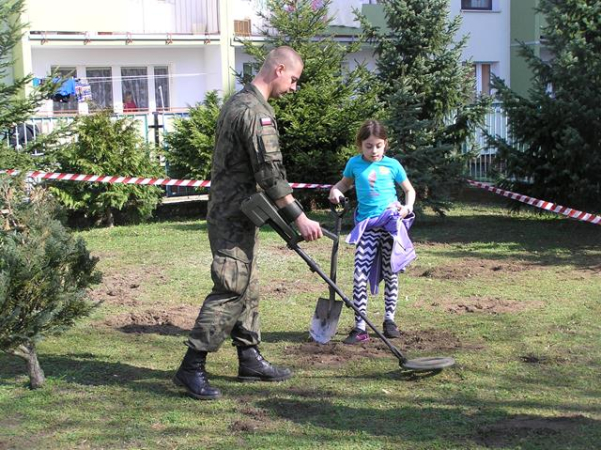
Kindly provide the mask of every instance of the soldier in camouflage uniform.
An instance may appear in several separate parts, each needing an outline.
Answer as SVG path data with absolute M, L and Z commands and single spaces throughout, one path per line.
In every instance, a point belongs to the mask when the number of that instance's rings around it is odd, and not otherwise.
M 207 220 L 209 237 L 213 258 L 211 269 L 213 288 L 205 300 L 187 342 L 188 350 L 174 378 L 176 384 L 185 388 L 189 395 L 199 399 L 216 399 L 221 393 L 209 384 L 205 370 L 207 352 L 216 352 L 229 334 L 237 348 L 239 363 L 238 379 L 242 381 L 281 381 L 292 376 L 290 369 L 273 366 L 263 358 L 257 347 L 260 342 L 259 299 L 256 276 L 257 228 L 240 210 L 240 203 L 257 191 L 257 185 L 281 208 L 288 210 L 303 238 L 308 241 L 320 238 L 322 234 L 319 224 L 307 218 L 293 198 L 282 162 L 277 125 L 272 107 L 268 103 L 268 99 L 277 98 L 289 92 L 294 92 L 303 68 L 301 57 L 290 47 L 278 47 L 269 53 L 261 69 L 252 82 L 229 99 L 221 110 L 217 125 L 215 146 L 212 163 L 211 186 Z

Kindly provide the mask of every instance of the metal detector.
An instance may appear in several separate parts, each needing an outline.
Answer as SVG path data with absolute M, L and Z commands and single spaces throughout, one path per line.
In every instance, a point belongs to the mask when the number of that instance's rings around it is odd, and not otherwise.
M 274 203 L 262 192 L 253 195 L 240 206 L 242 211 L 258 228 L 266 224 L 272 227 L 286 242 L 289 248 L 295 251 L 306 263 L 312 271 L 317 273 L 342 300 L 346 306 L 354 310 L 386 345 L 399 361 L 400 367 L 407 370 L 424 372 L 425 371 L 439 371 L 455 364 L 455 360 L 451 357 L 422 357 L 409 360 L 403 355 L 401 351 L 392 344 L 374 325 L 354 304 L 326 274 L 312 258 L 298 245 L 303 239 L 293 227 L 283 219 Z M 322 233 L 333 240 L 337 239 L 336 235 L 322 228 Z

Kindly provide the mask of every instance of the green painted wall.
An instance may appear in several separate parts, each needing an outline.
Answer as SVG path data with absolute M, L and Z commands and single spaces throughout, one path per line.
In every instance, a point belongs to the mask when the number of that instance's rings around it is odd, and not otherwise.
M 12 69 L 12 76 L 8 73 L 11 84 L 16 79 L 24 78 L 33 72 L 32 67 L 32 63 L 31 48 L 29 42 L 28 33 L 25 33 L 20 40 L 12 50 L 12 55 L 14 62 Z M 19 21 L 23 24 L 24 31 L 28 29 L 24 22 L 24 18 L 15 16 L 10 19 L 16 22 Z M 21 93 L 23 97 L 28 94 L 32 87 L 27 85 Z
M 518 41 L 521 41 L 533 47 L 536 54 L 540 56 L 540 41 L 541 15 L 534 10 L 538 5 L 538 0 L 511 0 L 511 46 L 510 69 L 510 84 L 513 91 L 525 96 L 532 83 L 531 79 L 532 73 L 525 60 L 519 53 Z

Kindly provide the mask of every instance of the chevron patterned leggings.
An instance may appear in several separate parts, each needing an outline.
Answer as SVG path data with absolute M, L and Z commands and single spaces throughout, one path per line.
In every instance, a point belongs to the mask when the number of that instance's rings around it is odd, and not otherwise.
M 390 260 L 392 251 L 393 238 L 387 231 L 382 228 L 375 228 L 377 229 L 366 230 L 357 244 L 355 253 L 353 299 L 354 304 L 364 315 L 367 313 L 368 291 L 367 287 L 369 270 L 378 254 L 377 250 L 381 247 L 382 266 L 385 285 L 384 299 L 385 303 L 385 320 L 394 320 L 398 296 L 398 278 L 397 274 L 392 273 Z M 356 328 L 365 330 L 366 326 L 365 322 L 355 313 Z

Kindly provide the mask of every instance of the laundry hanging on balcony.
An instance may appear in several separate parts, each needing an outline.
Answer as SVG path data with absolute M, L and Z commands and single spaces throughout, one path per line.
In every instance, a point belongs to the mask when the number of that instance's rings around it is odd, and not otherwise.
M 92 100 L 92 92 L 91 88 L 89 84 L 86 80 L 80 79 L 76 81 L 75 90 L 76 95 L 79 103 L 83 103 L 89 100 Z
M 71 77 L 64 80 L 55 92 L 49 97 L 54 101 L 64 103 L 68 103 L 72 97 L 76 97 L 79 103 L 82 103 L 89 100 L 92 100 L 92 91 L 90 85 L 87 81 L 88 80 Z M 32 83 L 34 87 L 40 86 L 49 80 L 49 78 L 33 78 Z M 60 83 L 62 78 L 56 77 L 51 79 L 51 81 L 56 84 Z
M 63 82 L 57 90 L 52 96 L 52 100 L 57 102 L 68 103 L 71 97 L 76 95 L 75 86 L 76 86 L 74 77 L 70 77 Z M 58 78 L 54 78 L 52 82 L 58 83 L 62 79 Z

